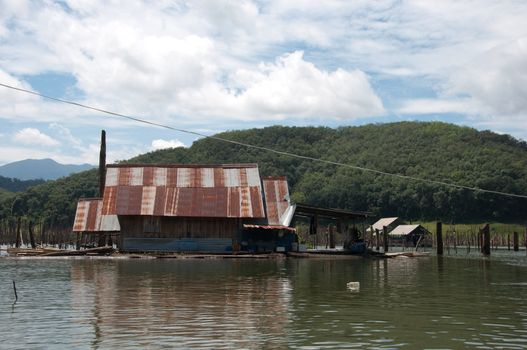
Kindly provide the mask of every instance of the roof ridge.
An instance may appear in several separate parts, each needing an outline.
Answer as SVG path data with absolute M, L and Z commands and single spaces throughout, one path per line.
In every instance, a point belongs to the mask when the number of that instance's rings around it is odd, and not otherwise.
M 228 169 L 233 168 L 258 168 L 258 163 L 244 163 L 222 164 L 160 164 L 152 163 L 148 164 L 144 163 L 131 163 L 129 164 L 111 164 L 107 165 L 107 168 L 127 168 L 150 167 L 173 168 L 224 168 Z

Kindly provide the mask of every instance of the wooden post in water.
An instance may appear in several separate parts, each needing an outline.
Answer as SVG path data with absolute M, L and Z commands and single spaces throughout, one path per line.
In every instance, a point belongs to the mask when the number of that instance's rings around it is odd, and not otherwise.
M 443 248 L 442 229 L 442 224 L 439 220 L 436 224 L 436 235 L 437 255 L 443 255 Z
M 514 251 L 519 251 L 519 237 L 518 232 L 513 232 L 513 247 Z
M 331 249 L 335 248 L 335 229 L 333 225 L 330 225 L 329 228 L 329 248 Z
M 99 196 L 102 198 L 104 194 L 105 183 L 106 169 L 106 140 L 105 136 L 106 136 L 105 130 L 102 130 L 101 133 L 100 157 L 99 160 Z
M 508 234 L 507 237 L 507 245 L 509 252 L 511 247 L 510 244 L 510 234 Z
M 383 236 L 384 252 L 388 252 L 389 247 L 388 246 L 388 230 L 386 226 L 383 226 Z
M 21 226 L 21 217 L 19 216 L 17 217 L 16 234 L 16 242 L 15 244 L 16 248 L 20 248 L 22 243 Z
M 489 224 L 484 224 L 486 225 L 482 228 L 483 240 L 482 249 L 482 253 L 487 256 L 491 254 L 490 237 L 490 228 Z
M 33 223 L 31 219 L 30 219 L 28 223 L 28 227 L 30 243 L 32 248 L 35 249 L 36 247 L 35 236 L 34 238 Z
M 376 250 L 379 251 L 380 249 L 380 233 L 378 229 L 375 229 L 376 241 Z

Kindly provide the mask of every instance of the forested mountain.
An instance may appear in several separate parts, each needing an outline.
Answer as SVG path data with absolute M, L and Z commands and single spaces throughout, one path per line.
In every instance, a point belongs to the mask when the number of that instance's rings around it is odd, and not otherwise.
M 19 192 L 23 191 L 32 186 L 38 185 L 44 183 L 45 181 L 41 179 L 33 180 L 21 180 L 14 178 L 9 178 L 0 176 L 0 189 L 2 189 L 11 192 Z
M 510 136 L 442 123 L 401 122 L 395 123 L 333 129 L 324 127 L 273 127 L 221 133 L 215 136 L 231 140 L 341 163 L 419 178 L 436 180 L 492 190 L 527 195 L 527 143 L 515 139 Z M 149 153 L 130 159 L 128 163 L 258 163 L 261 175 L 284 175 L 288 177 L 293 201 L 328 207 L 371 212 L 380 216 L 401 216 L 406 219 L 440 219 L 447 222 L 496 221 L 524 223 L 527 219 L 527 199 L 515 198 L 436 185 L 394 177 L 277 154 L 211 139 L 202 139 L 194 143 L 192 147 L 162 150 Z M 57 222 L 72 222 L 77 197 L 97 195 L 97 171 L 89 171 L 35 187 L 18 196 L 27 214 L 36 216 L 43 215 L 53 216 Z M 4 201 L 4 215 L 11 204 Z
M 93 166 L 89 164 L 75 165 L 69 165 L 61 164 L 51 159 L 28 159 L 14 162 L 0 166 L 0 176 L 19 179 L 20 180 L 30 180 L 35 179 L 54 180 L 75 173 L 87 170 L 93 168 Z

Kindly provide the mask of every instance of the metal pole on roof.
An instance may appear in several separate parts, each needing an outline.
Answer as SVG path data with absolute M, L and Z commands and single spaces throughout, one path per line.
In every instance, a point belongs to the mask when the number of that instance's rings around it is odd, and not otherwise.
M 105 130 L 102 130 L 101 133 L 100 158 L 99 156 L 99 197 L 103 198 L 105 185 L 106 167 L 106 135 Z

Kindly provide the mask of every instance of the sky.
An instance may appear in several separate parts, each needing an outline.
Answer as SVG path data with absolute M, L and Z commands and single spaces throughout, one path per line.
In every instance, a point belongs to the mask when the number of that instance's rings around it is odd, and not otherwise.
M 448 122 L 511 135 L 527 141 L 527 1 L 502 0 L 454 1 L 325 0 L 247 1 L 242 0 L 148 1 L 69 0 L 57 1 L 0 0 L 0 83 L 207 135 L 225 131 L 277 125 L 300 126 L 349 126 L 410 120 Z M 141 124 L 0 87 L 0 164 L 26 159 L 50 158 L 65 164 L 98 163 L 100 129 L 106 129 L 108 161 L 122 160 L 157 149 L 191 145 L 197 136 Z

